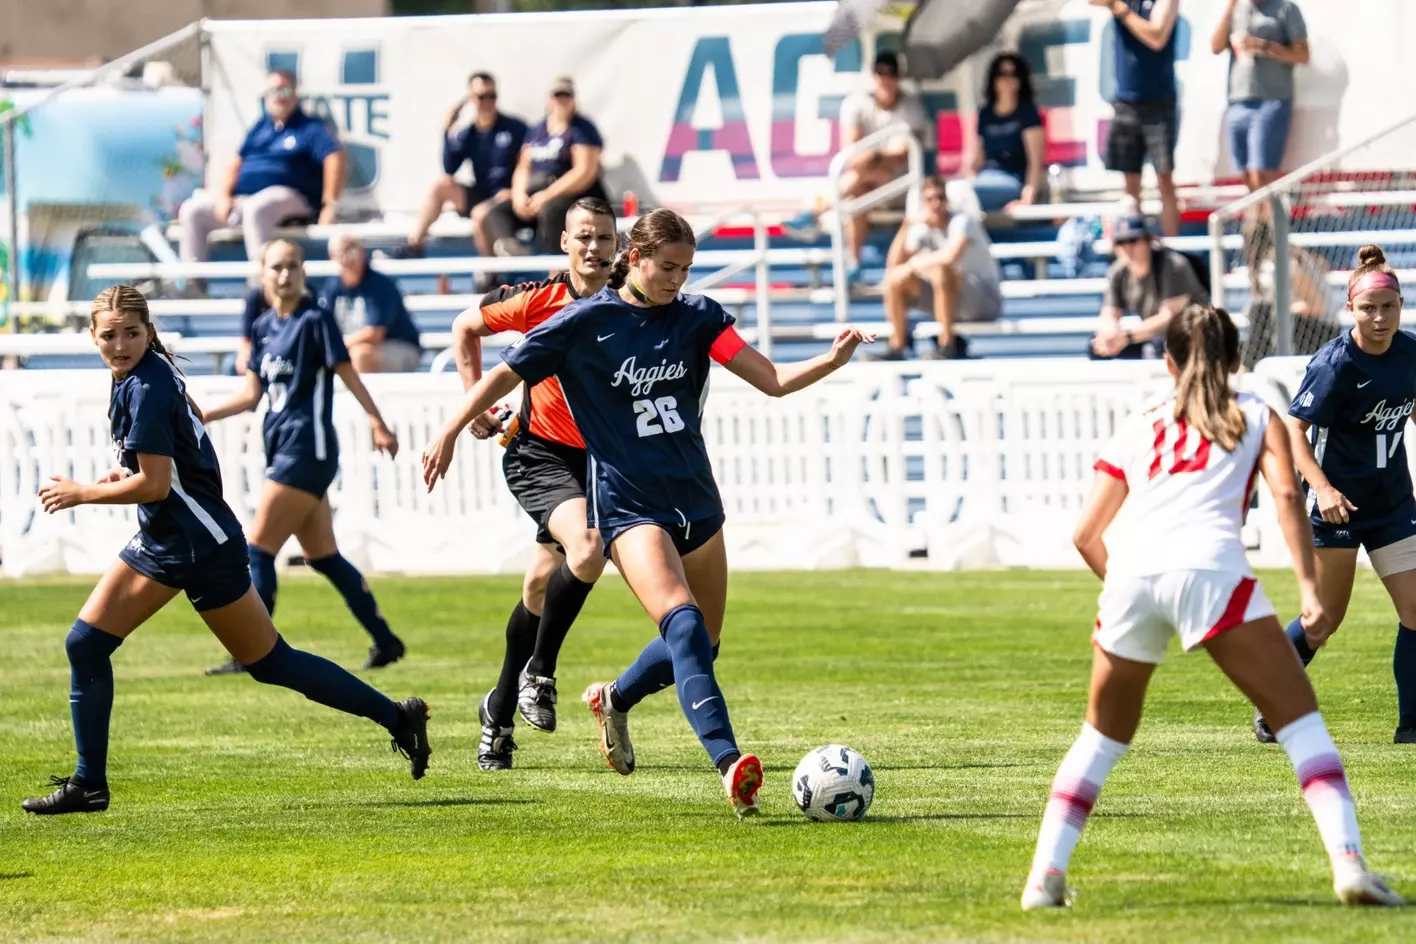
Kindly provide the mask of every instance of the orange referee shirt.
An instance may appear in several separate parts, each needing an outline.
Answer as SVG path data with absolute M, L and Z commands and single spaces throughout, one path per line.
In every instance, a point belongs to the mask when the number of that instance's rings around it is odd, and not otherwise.
M 483 296 L 480 308 L 484 323 L 492 332 L 514 331 L 525 334 L 557 313 L 569 303 L 578 299 L 566 274 L 560 273 L 550 279 L 500 287 Z M 551 377 L 532 387 L 522 406 L 522 427 L 535 436 L 583 450 L 586 446 L 574 421 L 558 381 Z M 747 344 L 730 325 L 710 350 L 710 358 L 721 364 L 727 363 Z

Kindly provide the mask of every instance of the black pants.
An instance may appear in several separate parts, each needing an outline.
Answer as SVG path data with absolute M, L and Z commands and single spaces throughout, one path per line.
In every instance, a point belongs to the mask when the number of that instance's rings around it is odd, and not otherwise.
M 560 254 L 560 236 L 564 229 L 565 216 L 570 206 L 581 197 L 594 197 L 608 199 L 602 183 L 597 179 L 588 190 L 578 193 L 560 195 L 547 201 L 534 219 L 522 219 L 514 210 L 510 201 L 497 205 L 490 210 L 485 221 L 486 231 L 493 242 L 502 238 L 514 238 L 519 229 L 529 226 L 533 227 L 535 232 L 534 244 L 541 254 L 552 255 Z

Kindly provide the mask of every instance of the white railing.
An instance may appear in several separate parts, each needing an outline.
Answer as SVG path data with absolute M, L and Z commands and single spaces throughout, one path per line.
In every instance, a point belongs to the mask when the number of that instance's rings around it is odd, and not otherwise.
M 847 218 L 906 194 L 923 179 L 923 152 L 920 143 L 906 123 L 895 123 L 865 136 L 834 154 L 828 168 L 832 199 L 832 257 L 833 285 L 836 290 L 836 321 L 848 321 L 849 290 L 845 242 L 845 226 Z M 894 138 L 903 138 L 907 143 L 907 170 L 905 174 L 866 194 L 847 200 L 841 188 L 841 179 L 848 161 L 856 155 L 875 148 Z
M 769 399 L 715 367 L 703 429 L 726 506 L 729 553 L 733 567 L 791 569 L 854 566 L 901 566 L 923 550 L 928 567 L 1079 566 L 1069 541 L 1074 520 L 1092 480 L 1091 465 L 1101 446 L 1128 412 L 1171 382 L 1158 362 L 1105 363 L 1048 360 L 853 365 L 804 392 L 780 399 Z M 419 453 L 459 399 L 459 383 L 452 375 L 372 375 L 366 382 L 403 447 L 396 461 L 372 453 L 366 419 L 342 389 L 335 408 L 341 446 L 341 475 L 331 494 L 339 540 L 346 555 L 370 570 L 422 573 L 517 572 L 532 551 L 533 528 L 504 488 L 498 446 L 464 437 L 447 481 L 430 497 L 421 484 Z M 49 517 L 40 511 L 34 493 L 50 473 L 92 480 L 112 462 L 107 420 L 109 382 L 105 371 L 0 371 L 0 566 L 10 576 L 49 571 L 94 572 L 106 567 L 135 529 L 130 507 L 86 507 Z M 229 501 L 242 519 L 250 522 L 264 477 L 258 415 L 250 414 L 211 427 Z M 1302 370 L 1302 359 L 1271 359 L 1250 379 L 1282 407 Z M 1266 503 L 1250 517 L 1255 563 L 1278 566 L 1287 556 Z M 236 378 L 191 378 L 190 389 L 199 403 L 212 403 L 238 389 Z

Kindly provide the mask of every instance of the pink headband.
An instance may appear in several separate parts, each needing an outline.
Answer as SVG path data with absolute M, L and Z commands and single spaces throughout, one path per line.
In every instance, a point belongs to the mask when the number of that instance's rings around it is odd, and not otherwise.
M 1359 295 L 1369 292 L 1387 289 L 1400 292 L 1400 285 L 1396 277 L 1388 273 L 1380 271 L 1372 271 L 1360 279 L 1350 288 L 1348 299 L 1350 301 Z

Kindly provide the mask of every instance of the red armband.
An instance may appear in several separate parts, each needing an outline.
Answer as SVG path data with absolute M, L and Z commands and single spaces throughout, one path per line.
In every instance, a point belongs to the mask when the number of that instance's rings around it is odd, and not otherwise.
M 709 350 L 709 356 L 718 364 L 727 364 L 748 344 L 732 326 L 728 326 L 717 338 Z

